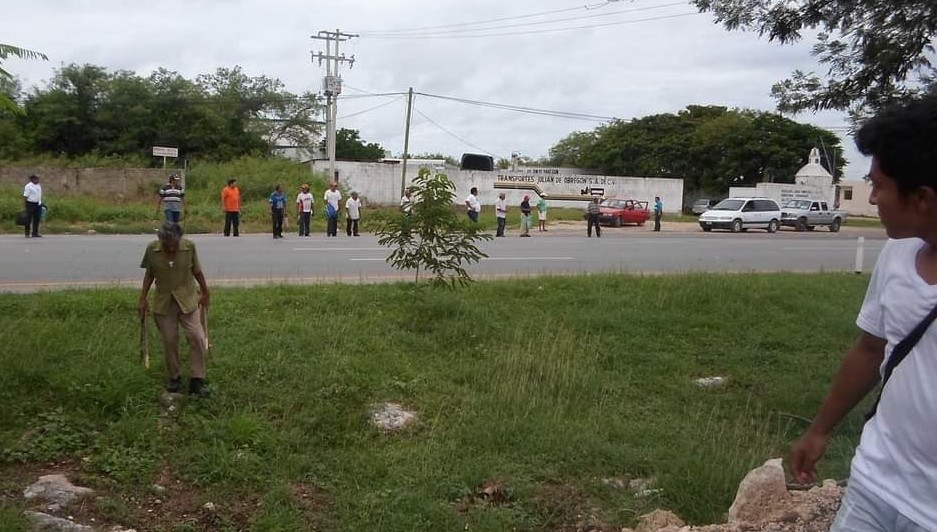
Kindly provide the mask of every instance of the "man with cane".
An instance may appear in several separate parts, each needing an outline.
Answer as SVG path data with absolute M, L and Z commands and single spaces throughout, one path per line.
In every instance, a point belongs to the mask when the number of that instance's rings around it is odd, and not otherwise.
M 150 309 L 147 297 L 152 283 L 156 281 L 156 294 L 153 301 L 152 312 L 163 341 L 169 379 L 166 388 L 169 393 L 179 393 L 181 386 L 181 376 L 179 360 L 179 340 L 178 329 L 181 324 L 191 349 L 190 359 L 191 377 L 189 383 L 189 393 L 202 397 L 207 395 L 204 360 L 208 345 L 205 327 L 203 323 L 210 302 L 209 289 L 200 265 L 195 245 L 192 241 L 182 238 L 182 229 L 178 224 L 167 222 L 159 230 L 158 239 L 147 246 L 140 266 L 146 270 L 137 308 L 143 321 Z

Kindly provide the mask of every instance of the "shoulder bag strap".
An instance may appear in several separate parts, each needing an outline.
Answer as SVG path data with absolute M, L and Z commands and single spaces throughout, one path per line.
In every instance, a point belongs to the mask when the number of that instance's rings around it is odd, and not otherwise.
M 894 349 L 885 367 L 881 387 L 877 398 L 870 411 L 866 414 L 865 419 L 867 421 L 875 416 L 885 386 L 889 380 L 895 368 L 901 361 L 905 359 L 937 317 L 937 305 L 929 313 Z

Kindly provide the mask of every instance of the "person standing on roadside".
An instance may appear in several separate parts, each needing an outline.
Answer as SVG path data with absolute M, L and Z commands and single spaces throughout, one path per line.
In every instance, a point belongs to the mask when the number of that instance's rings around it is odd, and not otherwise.
M 143 320 L 151 310 L 163 340 L 168 374 L 167 392 L 178 393 L 181 387 L 181 376 L 179 360 L 179 339 L 178 330 L 180 323 L 190 346 L 190 370 L 189 393 L 203 397 L 208 394 L 204 358 L 207 342 L 206 333 L 202 326 L 201 313 L 206 311 L 210 302 L 209 289 L 202 270 L 194 243 L 182 237 L 182 229 L 179 224 L 164 222 L 158 233 L 158 239 L 147 246 L 141 264 L 145 272 L 138 303 L 138 313 Z M 156 294 L 151 309 L 148 300 L 148 294 L 154 280 L 156 284 Z
M 529 200 L 529 195 L 525 194 L 520 205 L 521 215 L 521 237 L 530 237 L 529 233 L 531 222 L 531 208 Z
M 811 483 L 817 480 L 816 464 L 825 452 L 834 429 L 865 396 L 883 380 L 878 399 L 868 414 L 852 461 L 848 484 L 831 531 L 937 531 L 937 330 L 933 323 L 937 310 L 937 112 L 937 93 L 885 110 L 864 124 L 855 135 L 858 151 L 871 158 L 869 202 L 876 207 L 889 239 L 880 253 L 856 322 L 861 334 L 842 359 L 839 370 L 819 410 L 805 434 L 792 448 L 792 471 L 798 483 Z
M 496 237 L 505 237 L 505 232 L 507 209 L 507 204 L 505 200 L 505 193 L 500 192 L 495 206 L 496 212 L 497 228 L 496 233 Z
M 163 185 L 159 191 L 159 198 L 157 206 L 157 213 L 161 204 L 165 217 L 165 221 L 173 223 L 180 223 L 184 204 L 184 191 L 179 183 L 178 177 L 174 174 L 169 176 L 167 184 Z
M 596 237 L 601 238 L 600 219 L 601 211 L 599 203 L 600 201 L 600 196 L 595 196 L 592 201 L 588 204 L 586 216 L 587 216 L 587 237 L 591 238 L 593 227 L 595 228 Z
M 302 184 L 300 193 L 297 196 L 296 201 L 297 211 L 299 219 L 298 228 L 299 236 L 310 237 L 310 230 L 311 218 L 314 212 L 314 200 L 313 196 L 310 192 L 310 186 L 307 184 Z
M 272 219 L 272 230 L 274 239 L 283 238 L 283 220 L 286 201 L 286 197 L 282 189 L 281 185 L 277 184 L 273 192 L 268 199 L 269 209 Z
M 223 188 L 221 195 L 222 209 L 225 214 L 225 220 L 223 232 L 225 237 L 230 236 L 233 228 L 233 236 L 238 238 L 239 234 L 240 200 L 240 191 L 236 184 L 237 180 L 232 178 L 227 180 L 227 186 Z
M 545 197 L 541 195 L 536 205 L 538 212 L 538 231 L 543 232 L 547 231 L 546 227 L 547 215 L 547 203 Z
M 659 232 L 661 229 L 661 221 L 662 215 L 663 205 L 659 197 L 655 197 L 654 212 L 654 231 Z
M 477 223 L 481 209 L 481 205 L 477 197 L 478 192 L 477 187 L 471 187 L 469 196 L 466 198 L 465 203 L 467 210 L 467 215 L 473 222 Z
M 24 229 L 26 237 L 40 238 L 39 227 L 41 221 L 42 209 L 42 189 L 37 175 L 34 174 L 29 176 L 29 180 L 26 184 L 23 191 L 24 205 L 27 215 L 27 220 Z
M 341 192 L 337 190 L 337 183 L 332 181 L 329 185 L 329 189 L 325 191 L 324 198 L 327 220 L 327 236 L 333 237 L 337 235 L 337 223 L 342 197 Z
M 409 189 L 405 189 L 404 195 L 401 199 L 400 206 L 401 212 L 407 215 L 411 215 L 413 206 L 412 191 Z
M 358 196 L 358 193 L 353 191 L 350 198 L 346 202 L 345 206 L 347 219 L 346 228 L 346 232 L 347 236 L 359 236 L 359 226 L 361 202 Z

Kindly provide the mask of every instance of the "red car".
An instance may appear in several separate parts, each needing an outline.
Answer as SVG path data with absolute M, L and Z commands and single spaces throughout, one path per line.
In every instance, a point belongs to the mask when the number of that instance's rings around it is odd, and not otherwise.
M 643 226 L 650 216 L 649 209 L 649 202 L 629 199 L 605 199 L 600 204 L 600 223 L 604 225 L 610 225 L 615 227 L 619 227 L 624 224 L 635 224 L 639 226 Z

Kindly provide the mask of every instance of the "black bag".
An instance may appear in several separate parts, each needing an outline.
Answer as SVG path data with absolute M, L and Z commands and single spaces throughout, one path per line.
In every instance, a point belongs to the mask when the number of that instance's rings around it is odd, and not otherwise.
M 29 221 L 28 211 L 24 210 L 17 214 L 15 221 L 16 225 L 24 227 L 28 225 Z
M 876 414 L 882 395 L 885 386 L 889 380 L 896 366 L 906 357 L 919 341 L 929 327 L 937 317 L 937 306 L 935 306 L 925 318 L 900 342 L 895 347 L 886 365 L 881 387 L 877 398 L 871 409 L 865 416 L 866 421 L 870 420 Z

